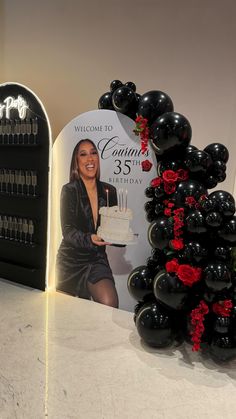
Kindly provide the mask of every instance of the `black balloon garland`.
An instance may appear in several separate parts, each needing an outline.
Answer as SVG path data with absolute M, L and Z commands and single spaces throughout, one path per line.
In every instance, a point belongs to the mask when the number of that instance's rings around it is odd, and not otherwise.
M 227 148 L 222 143 L 211 143 L 203 151 L 190 144 L 192 133 L 190 124 L 186 117 L 175 112 L 172 100 L 166 93 L 156 90 L 140 95 L 136 92 L 136 85 L 131 82 L 123 83 L 117 79 L 110 83 L 110 92 L 106 92 L 99 100 L 98 108 L 118 111 L 136 120 L 136 133 L 141 137 L 141 148 L 144 153 L 150 143 L 155 152 L 157 161 L 157 176 L 145 190 L 145 195 L 149 199 L 145 204 L 146 217 L 149 222 L 148 239 L 152 248 L 152 254 L 147 260 L 146 265 L 137 267 L 130 273 L 127 284 L 130 295 L 137 301 L 134 318 L 139 335 L 145 343 L 153 347 L 165 348 L 180 338 L 192 343 L 194 352 L 204 347 L 216 361 L 226 361 L 236 356 L 236 282 L 234 257 L 236 244 L 236 228 L 235 201 L 231 194 L 222 190 L 215 191 L 208 195 L 207 189 L 214 188 L 226 179 L 226 166 L 229 156 Z M 142 163 L 142 170 L 150 170 L 152 163 L 147 160 Z

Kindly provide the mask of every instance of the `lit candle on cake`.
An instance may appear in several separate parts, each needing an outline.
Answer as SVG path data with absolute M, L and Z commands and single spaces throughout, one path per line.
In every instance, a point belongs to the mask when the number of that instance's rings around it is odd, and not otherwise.
M 120 188 L 118 191 L 118 210 L 121 211 L 121 203 L 120 192 Z
M 106 190 L 107 204 L 107 210 L 109 206 L 109 191 L 107 188 Z
M 125 195 L 125 211 L 127 211 L 127 198 L 128 192 L 126 188 Z

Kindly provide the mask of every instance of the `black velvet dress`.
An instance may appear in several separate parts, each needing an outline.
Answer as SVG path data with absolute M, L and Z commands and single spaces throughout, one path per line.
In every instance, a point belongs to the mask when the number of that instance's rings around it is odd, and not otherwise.
M 84 184 L 82 180 L 78 179 L 63 186 L 61 194 L 61 222 L 63 239 L 59 248 L 57 256 L 57 289 L 75 296 L 88 299 L 91 298 L 87 289 L 87 281 L 95 283 L 102 279 L 109 279 L 114 281 L 111 269 L 106 255 L 105 246 L 97 246 L 92 243 L 91 239 L 91 235 L 96 233 L 97 228 L 100 223 L 100 217 L 98 214 L 98 226 L 94 225 L 92 210 L 88 195 Z M 107 189 L 109 196 L 109 206 L 117 205 L 117 196 L 115 187 L 104 182 L 97 181 L 98 203 L 98 209 L 107 205 Z

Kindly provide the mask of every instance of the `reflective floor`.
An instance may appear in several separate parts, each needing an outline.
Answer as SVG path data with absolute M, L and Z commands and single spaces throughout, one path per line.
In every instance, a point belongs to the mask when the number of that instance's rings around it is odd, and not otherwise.
M 191 351 L 191 347 L 187 346 L 160 351 L 144 348 L 134 327 L 132 314 L 127 312 L 110 308 L 91 302 L 74 298 L 58 293 L 43 293 L 0 280 L 0 419 L 39 419 L 47 417 L 51 419 L 114 419 L 135 419 L 139 418 L 158 419 L 206 419 L 231 418 L 235 416 L 236 406 L 236 360 L 224 366 L 219 366 Z

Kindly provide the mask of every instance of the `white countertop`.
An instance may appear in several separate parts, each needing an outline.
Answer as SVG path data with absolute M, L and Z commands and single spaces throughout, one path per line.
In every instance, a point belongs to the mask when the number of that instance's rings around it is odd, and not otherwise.
M 44 418 L 57 419 L 147 419 L 218 419 L 235 417 L 236 407 L 236 361 L 232 361 L 224 366 L 216 365 L 213 361 L 204 359 L 196 353 L 192 353 L 190 345 L 164 350 L 154 350 L 143 347 L 133 322 L 133 314 L 55 292 L 43 293 L 0 280 L 0 419 L 39 419 Z

